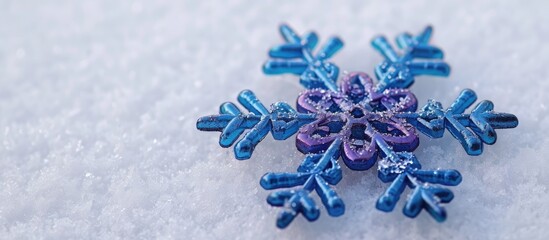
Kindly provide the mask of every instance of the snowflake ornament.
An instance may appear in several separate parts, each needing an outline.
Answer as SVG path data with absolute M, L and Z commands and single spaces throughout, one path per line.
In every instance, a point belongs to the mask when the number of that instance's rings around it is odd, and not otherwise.
M 517 127 L 519 121 L 513 114 L 493 112 L 493 102 L 485 100 L 476 105 L 470 113 L 464 113 L 477 99 L 476 94 L 470 89 L 464 89 L 448 109 L 444 109 L 441 103 L 431 100 L 418 112 L 416 96 L 408 89 L 418 75 L 448 76 L 451 68 L 442 60 L 444 52 L 428 43 L 433 29 L 428 27 L 416 37 L 405 32 L 397 37 L 397 44 L 401 51 L 399 56 L 383 35 L 372 39 L 372 46 L 384 56 L 385 60 L 375 68 L 377 84 L 365 73 L 355 72 L 347 74 L 338 83 L 339 67 L 328 61 L 343 45 L 342 40 L 333 36 L 314 54 L 318 39 L 317 33 L 311 32 L 301 37 L 286 25 L 280 25 L 280 32 L 286 42 L 269 50 L 270 59 L 262 67 L 266 74 L 294 74 L 300 76 L 300 83 L 307 89 L 298 96 L 295 109 L 285 102 L 274 103 L 268 110 L 250 90 L 243 90 L 238 97 L 238 101 L 249 113 L 242 112 L 235 104 L 228 102 L 221 105 L 219 114 L 199 118 L 197 128 L 203 131 L 221 131 L 219 143 L 223 148 L 233 146 L 236 159 L 242 160 L 249 159 L 258 143 L 270 132 L 275 140 L 285 140 L 296 133 L 296 148 L 306 156 L 295 173 L 267 173 L 260 179 L 260 185 L 266 190 L 283 189 L 272 193 L 267 198 L 268 203 L 283 209 L 277 219 L 277 227 L 286 228 L 299 213 L 311 222 L 320 216 L 320 209 L 311 196 L 313 192 L 317 193 L 330 216 L 339 216 L 345 213 L 345 205 L 332 186 L 337 184 L 343 178 L 339 158 L 351 170 L 368 170 L 377 163 L 378 176 L 381 181 L 391 184 L 376 202 L 376 209 L 387 212 L 392 211 L 406 187 L 412 188 L 411 193 L 406 200 L 403 212 L 408 217 L 416 217 L 424 208 L 436 221 L 443 222 L 447 216 L 442 204 L 453 200 L 453 193 L 443 186 L 456 186 L 463 180 L 458 170 L 423 170 L 413 151 L 418 147 L 420 132 L 432 138 L 441 138 L 446 130 L 459 141 L 469 155 L 481 155 L 484 144 L 494 144 L 496 140 L 496 129 Z

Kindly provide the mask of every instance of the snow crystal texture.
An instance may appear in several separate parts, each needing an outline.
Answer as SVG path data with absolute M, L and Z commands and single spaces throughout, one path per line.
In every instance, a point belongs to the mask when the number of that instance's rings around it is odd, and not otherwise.
M 0 239 L 124 238 L 129 239 L 306 239 L 396 239 L 547 239 L 549 235 L 549 137 L 549 28 L 548 1 L 329 1 L 251 1 L 231 0 L 215 2 L 199 1 L 131 1 L 87 0 L 75 1 L 5 0 L 0 2 Z M 302 88 L 294 76 L 265 76 L 261 70 L 268 48 L 281 42 L 277 29 L 280 22 L 289 22 L 299 33 L 315 29 L 323 39 L 330 35 L 339 35 L 345 42 L 345 47 L 333 60 L 342 70 L 367 72 L 373 76 L 373 69 L 382 59 L 370 46 L 369 40 L 379 33 L 393 38 L 402 31 L 418 32 L 429 23 L 435 27 L 433 43 L 445 51 L 445 59 L 453 68 L 449 78 L 419 77 L 412 88 L 421 106 L 431 97 L 448 106 L 462 88 L 473 88 L 481 99 L 491 99 L 497 111 L 514 113 L 521 122 L 516 129 L 498 131 L 498 144 L 486 147 L 482 156 L 470 157 L 448 133 L 444 138 L 432 140 L 423 137 L 416 153 L 425 168 L 458 169 L 463 175 L 462 185 L 452 188 L 456 199 L 447 206 L 448 220 L 440 225 L 424 212 L 417 219 L 409 219 L 401 214 L 402 202 L 391 214 L 375 210 L 375 201 L 387 186 L 377 179 L 375 168 L 365 172 L 344 170 L 344 178 L 336 189 L 346 204 L 346 214 L 334 219 L 323 211 L 319 220 L 311 224 L 299 216 L 286 230 L 278 230 L 275 225 L 277 210 L 264 201 L 269 192 L 261 189 L 259 179 L 267 171 L 294 171 L 302 159 L 292 141 L 276 142 L 269 137 L 259 145 L 249 161 L 235 161 L 231 150 L 218 147 L 218 133 L 199 132 L 195 126 L 197 117 L 216 113 L 219 103 L 234 99 L 241 89 L 252 89 L 264 103 L 279 101 L 293 102 Z

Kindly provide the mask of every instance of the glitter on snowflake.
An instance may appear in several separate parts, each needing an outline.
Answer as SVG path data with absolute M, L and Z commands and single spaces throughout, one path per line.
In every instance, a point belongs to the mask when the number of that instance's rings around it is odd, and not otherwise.
M 481 155 L 484 144 L 494 144 L 496 140 L 496 129 L 517 127 L 519 121 L 513 114 L 493 112 L 493 102 L 483 100 L 468 114 L 464 113 L 477 99 L 475 93 L 468 89 L 463 91 L 448 109 L 444 109 L 441 103 L 431 100 L 418 112 L 416 96 L 408 90 L 418 75 L 448 76 L 451 68 L 442 60 L 443 54 L 440 49 L 429 44 L 432 28 L 428 27 L 416 37 L 405 32 L 397 37 L 397 44 L 403 53 L 399 56 L 383 36 L 373 38 L 372 44 L 386 59 L 375 69 L 377 84 L 365 73 L 357 72 L 346 74 L 338 83 L 339 67 L 326 61 L 344 45 L 338 37 L 333 37 L 314 55 L 313 51 L 318 41 L 318 36 L 313 31 L 300 38 L 288 25 L 282 25 L 279 30 L 286 42 L 269 50 L 270 59 L 262 66 L 266 74 L 292 73 L 300 76 L 300 83 L 307 89 L 298 96 L 296 109 L 283 102 L 274 103 L 268 110 L 250 90 L 243 90 L 238 97 L 238 102 L 250 113 L 244 113 L 234 104 L 229 102 L 221 105 L 220 114 L 199 118 L 197 128 L 203 131 L 222 131 L 219 142 L 222 147 L 234 146 L 235 157 L 240 160 L 249 159 L 257 145 L 270 132 L 275 140 L 284 140 L 296 134 L 296 145 L 298 150 L 306 155 L 295 173 L 267 173 L 261 178 L 260 185 L 265 189 L 287 189 L 273 192 L 267 199 L 268 204 L 283 208 L 277 220 L 277 227 L 286 228 L 299 213 L 311 222 L 318 219 L 321 210 L 310 195 L 316 191 L 329 215 L 339 216 L 345 213 L 345 205 L 332 187 L 342 179 L 342 171 L 338 160 L 342 159 L 346 166 L 353 170 L 368 170 L 377 163 L 378 176 L 381 181 L 392 183 L 377 201 L 376 208 L 386 212 L 392 211 L 407 186 L 412 189 L 402 212 L 409 217 L 415 217 L 424 209 L 436 220 L 442 223 L 446 218 L 446 212 L 442 205 L 453 200 L 453 192 L 439 185 L 456 186 L 463 180 L 458 170 L 423 170 L 413 151 L 419 146 L 419 132 L 431 138 L 441 138 L 446 129 L 458 140 L 469 155 Z M 415 59 L 432 59 L 427 61 Z

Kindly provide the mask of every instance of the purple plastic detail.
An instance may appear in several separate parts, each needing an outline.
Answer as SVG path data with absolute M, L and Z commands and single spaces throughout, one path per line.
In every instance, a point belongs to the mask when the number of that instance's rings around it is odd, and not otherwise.
M 373 166 L 377 158 L 376 143 L 372 140 L 374 136 L 379 135 L 396 151 L 413 151 L 420 143 L 413 126 L 395 117 L 395 113 L 407 111 L 414 111 L 417 107 L 417 100 L 412 93 L 404 89 L 394 89 L 386 90 L 381 93 L 376 92 L 371 78 L 367 74 L 358 72 L 349 74 L 343 78 L 339 92 L 334 92 L 322 89 L 313 89 L 302 92 L 297 101 L 297 110 L 304 113 L 314 113 L 318 114 L 317 120 L 302 127 L 297 136 L 297 148 L 304 153 L 318 153 L 326 150 L 334 140 L 339 139 L 343 142 L 341 146 L 342 158 L 348 167 L 355 170 L 366 170 Z

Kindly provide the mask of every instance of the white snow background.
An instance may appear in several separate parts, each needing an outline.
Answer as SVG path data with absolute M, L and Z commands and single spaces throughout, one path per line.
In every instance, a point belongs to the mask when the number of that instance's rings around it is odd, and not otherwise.
M 549 45 L 549 6 L 548 1 L 267 1 L 140 1 L 82 0 L 78 1 L 2 0 L 0 4 L 0 239 L 152 239 L 442 239 L 547 239 L 549 235 L 549 137 Z M 389 185 L 378 181 L 375 167 L 365 172 L 351 171 L 344 167 L 344 178 L 336 188 L 346 204 L 346 214 L 337 218 L 329 217 L 323 207 L 319 221 L 310 224 L 300 216 L 285 230 L 276 229 L 275 220 L 279 209 L 270 207 L 264 200 L 269 193 L 259 186 L 259 179 L 267 171 L 294 171 L 304 156 L 295 150 L 295 140 L 274 141 L 270 135 L 257 147 L 252 158 L 246 161 L 235 160 L 231 149 L 219 148 L 218 133 L 197 131 L 195 125 L 198 117 L 216 113 L 221 102 L 234 100 L 241 89 L 252 89 L 265 104 L 285 100 L 293 105 L 301 89 L 296 76 L 266 76 L 260 71 L 269 47 L 282 42 L 276 27 L 283 22 L 291 24 L 300 34 L 313 29 L 325 40 L 329 35 L 339 35 L 346 44 L 333 60 L 343 70 L 373 72 L 374 66 L 383 59 L 370 46 L 370 39 L 381 33 L 392 39 L 402 31 L 418 32 L 429 23 L 435 28 L 433 43 L 445 51 L 445 60 L 453 67 L 450 78 L 418 77 L 412 89 L 422 105 L 431 97 L 448 106 L 463 88 L 474 88 L 480 99 L 493 100 L 497 111 L 515 113 L 520 121 L 519 128 L 498 131 L 498 144 L 486 146 L 482 156 L 469 157 L 459 143 L 447 133 L 443 139 L 422 139 L 416 153 L 425 168 L 454 168 L 463 174 L 463 183 L 453 189 L 456 198 L 447 207 L 449 217 L 443 224 L 437 223 L 424 211 L 414 220 L 402 215 L 404 195 L 392 214 L 375 210 L 375 201 Z

